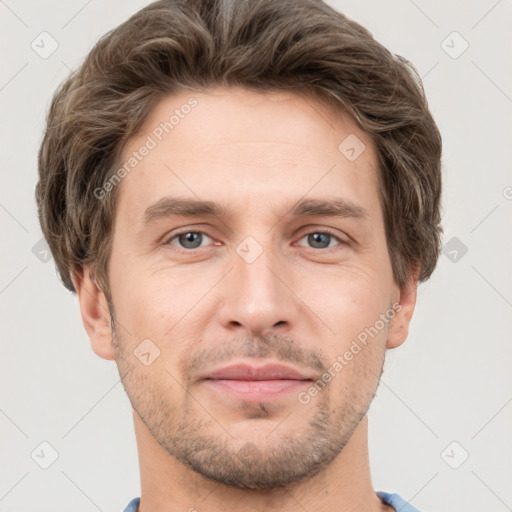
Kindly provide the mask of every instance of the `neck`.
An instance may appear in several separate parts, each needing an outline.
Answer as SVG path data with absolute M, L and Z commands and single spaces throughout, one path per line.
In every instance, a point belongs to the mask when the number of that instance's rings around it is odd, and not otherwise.
M 195 472 L 168 454 L 154 439 L 145 425 L 134 411 L 134 419 L 139 458 L 141 481 L 141 499 L 138 512 L 173 512 L 178 511 L 201 512 L 205 510 L 212 512 L 221 512 L 229 510 L 270 512 L 277 510 L 281 512 L 295 512 L 299 510 L 321 510 L 327 512 L 354 512 L 364 510 L 368 512 L 380 512 L 394 510 L 384 505 L 374 492 L 371 481 L 368 452 L 368 422 L 367 415 L 363 418 L 342 451 L 325 470 L 307 480 L 283 488 L 261 491 L 245 490 L 232 487 L 213 481 Z

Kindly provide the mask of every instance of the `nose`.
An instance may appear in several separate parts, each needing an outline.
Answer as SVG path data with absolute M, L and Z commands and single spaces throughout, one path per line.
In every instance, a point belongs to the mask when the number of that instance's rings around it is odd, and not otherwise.
M 300 301 L 294 293 L 290 285 L 291 277 L 291 272 L 272 250 L 266 248 L 254 261 L 246 260 L 235 252 L 233 256 L 233 268 L 224 281 L 224 288 L 222 292 L 222 300 L 217 311 L 218 317 L 222 326 L 234 333 L 241 333 L 264 336 L 278 329 L 282 334 L 293 327 L 296 323 L 300 313 Z

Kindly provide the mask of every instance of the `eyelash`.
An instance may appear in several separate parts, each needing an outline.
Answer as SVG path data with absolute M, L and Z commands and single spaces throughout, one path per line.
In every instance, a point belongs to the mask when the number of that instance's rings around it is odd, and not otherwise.
M 349 243 L 338 236 L 332 231 L 327 228 L 321 228 L 323 229 L 313 230 L 305 233 L 301 236 L 300 240 L 307 236 L 311 234 L 326 234 L 334 238 L 341 245 L 349 245 Z M 188 229 L 174 233 L 170 238 L 168 238 L 164 245 L 174 245 L 170 243 L 180 236 L 189 233 L 196 233 L 205 235 L 213 240 L 213 237 L 209 236 L 206 232 L 198 230 Z M 182 247 L 176 246 L 179 249 L 183 251 L 188 252 L 194 251 L 206 247 L 200 246 L 201 247 L 187 249 Z M 317 248 L 307 247 L 311 249 L 315 249 L 318 251 L 326 251 L 334 249 L 336 247 Z

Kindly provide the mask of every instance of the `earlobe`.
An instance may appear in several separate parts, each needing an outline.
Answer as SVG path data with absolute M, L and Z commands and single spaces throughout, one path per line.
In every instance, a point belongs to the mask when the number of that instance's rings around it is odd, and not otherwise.
M 111 328 L 111 319 L 105 295 L 93 278 L 91 271 L 87 266 L 72 272 L 72 280 L 78 297 L 82 320 L 86 331 L 89 337 L 92 349 L 98 356 L 104 359 L 111 360 L 115 359 L 115 350 L 113 344 L 113 334 Z
M 414 311 L 416 302 L 419 271 L 419 267 L 415 268 L 406 284 L 400 288 L 399 306 L 394 308 L 397 312 L 394 318 L 390 321 L 386 348 L 391 349 L 396 348 L 404 343 L 407 338 L 410 324 Z

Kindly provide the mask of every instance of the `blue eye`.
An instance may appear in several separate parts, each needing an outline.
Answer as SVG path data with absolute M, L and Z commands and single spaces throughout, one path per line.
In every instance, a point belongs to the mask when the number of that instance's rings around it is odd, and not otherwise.
M 340 244 L 345 244 L 342 240 L 329 232 L 317 231 L 316 232 L 312 232 L 303 236 L 301 240 L 307 238 L 308 243 L 312 248 L 323 249 L 327 248 L 332 247 L 331 242 L 334 241 L 338 242 Z
M 210 238 L 210 237 L 202 232 L 190 231 L 180 233 L 176 234 L 166 242 L 167 244 L 176 245 L 171 242 L 176 239 L 179 243 L 181 248 L 188 249 L 194 249 L 200 247 L 203 240 L 203 237 Z

